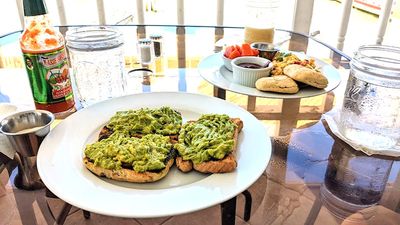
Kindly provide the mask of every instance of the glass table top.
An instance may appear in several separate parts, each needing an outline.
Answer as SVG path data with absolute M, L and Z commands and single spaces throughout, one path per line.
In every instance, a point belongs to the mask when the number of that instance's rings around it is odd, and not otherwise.
M 334 115 L 337 108 L 341 105 L 349 71 L 349 57 L 315 38 L 283 30 L 276 30 L 274 43 L 280 43 L 280 49 L 298 52 L 319 60 L 334 69 L 340 77 L 341 81 L 338 87 L 326 93 L 312 97 L 288 99 L 255 97 L 237 93 L 215 86 L 200 76 L 198 66 L 206 58 L 221 51 L 227 45 L 241 42 L 244 29 L 235 27 L 179 26 L 115 26 L 124 33 L 125 47 L 125 67 L 127 71 L 142 67 L 139 62 L 136 43 L 138 39 L 154 34 L 162 34 L 162 55 L 154 60 L 148 67 L 154 72 L 152 77 L 136 77 L 127 75 L 127 95 L 148 92 L 186 92 L 218 97 L 247 110 L 260 120 L 267 130 L 272 143 L 272 155 L 266 170 L 248 190 L 252 197 L 250 219 L 245 218 L 245 199 L 243 195 L 237 195 L 236 224 L 398 224 L 400 220 L 399 208 L 400 196 L 399 158 L 376 156 L 371 157 L 355 150 L 332 134 L 323 115 Z M 0 195 L 0 224 L 42 224 L 51 224 L 65 206 L 63 201 L 47 193 L 45 189 L 30 191 L 19 189 L 14 184 L 18 170 L 16 161 L 12 159 L 13 151 L 3 134 L 1 138 Z M 19 110 L 32 109 L 34 105 L 18 42 L 20 31 L 0 37 L 0 111 L 3 115 L 10 110 Z M 210 221 L 209 225 L 221 223 L 221 213 L 219 204 L 215 206 L 187 214 L 153 218 L 122 218 L 105 216 L 92 213 L 90 219 L 94 224 L 204 224 L 200 221 Z M 66 219 L 65 224 L 85 224 L 85 218 L 78 208 L 73 207 Z M 58 27 L 63 34 L 72 27 Z M 53 127 L 63 122 L 58 119 Z M 17 108 L 10 109 L 10 105 Z

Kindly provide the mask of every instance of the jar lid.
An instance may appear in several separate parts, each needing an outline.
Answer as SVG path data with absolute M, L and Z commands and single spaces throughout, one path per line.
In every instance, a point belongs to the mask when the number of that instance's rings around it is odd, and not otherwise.
M 67 47 L 72 49 L 90 51 L 104 50 L 114 48 L 121 46 L 124 42 L 122 33 L 116 29 L 108 27 L 102 26 L 92 26 L 88 27 L 82 27 L 73 29 L 67 31 L 66 35 Z
M 399 88 L 400 84 L 400 47 L 383 45 L 364 45 L 359 47 L 350 63 L 351 69 L 360 72 L 355 74 L 358 77 L 369 82 L 389 87 L 394 87 Z

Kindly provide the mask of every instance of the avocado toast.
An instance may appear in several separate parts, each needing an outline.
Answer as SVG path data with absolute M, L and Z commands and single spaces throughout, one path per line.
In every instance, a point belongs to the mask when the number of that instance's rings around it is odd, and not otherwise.
M 182 118 L 180 113 L 168 107 L 162 107 L 157 109 L 146 109 L 132 110 L 117 112 L 102 129 L 97 142 L 87 145 L 84 152 L 85 156 L 83 160 L 86 167 L 96 175 L 105 177 L 116 180 L 140 183 L 157 181 L 166 176 L 175 159 L 175 151 L 172 143 L 175 143 L 182 123 Z
M 238 118 L 231 118 L 227 115 L 211 114 L 204 114 L 196 121 L 190 121 L 182 126 L 178 139 L 178 143 L 173 146 L 179 152 L 176 161 L 177 167 L 184 172 L 188 172 L 193 169 L 203 173 L 223 173 L 233 171 L 237 166 L 235 152 L 237 147 L 238 137 L 239 133 L 243 127 L 243 122 Z

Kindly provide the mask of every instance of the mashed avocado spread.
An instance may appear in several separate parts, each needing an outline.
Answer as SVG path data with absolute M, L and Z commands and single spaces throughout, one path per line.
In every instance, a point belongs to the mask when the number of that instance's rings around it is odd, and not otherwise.
M 87 145 L 84 152 L 86 157 L 88 157 L 97 166 L 107 169 L 117 170 L 123 167 L 132 169 L 137 172 L 143 172 L 151 170 L 159 170 L 165 168 L 165 161 L 172 147 L 169 137 L 156 134 L 150 134 L 146 135 L 141 138 L 129 137 L 125 133 L 116 131 L 107 138 L 92 144 Z
M 106 126 L 113 131 L 127 132 L 131 135 L 136 134 L 150 134 L 173 135 L 178 134 L 181 127 L 182 122 L 182 118 L 180 113 L 168 107 L 162 107 L 157 109 L 153 109 L 143 108 L 138 110 L 134 110 L 122 111 L 118 112 L 111 118 L 109 122 Z
M 184 124 L 180 132 L 178 143 L 174 146 L 178 151 L 184 160 L 191 160 L 196 164 L 214 159 L 221 159 L 231 152 L 234 144 L 234 131 L 236 126 L 230 119 L 228 115 L 210 114 L 204 114 L 197 121 Z

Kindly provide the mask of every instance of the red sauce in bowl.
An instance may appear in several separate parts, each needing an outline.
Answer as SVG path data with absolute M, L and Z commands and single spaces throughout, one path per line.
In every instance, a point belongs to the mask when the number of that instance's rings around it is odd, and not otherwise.
M 241 63 L 237 65 L 244 68 L 257 69 L 263 68 L 264 67 L 254 63 Z

